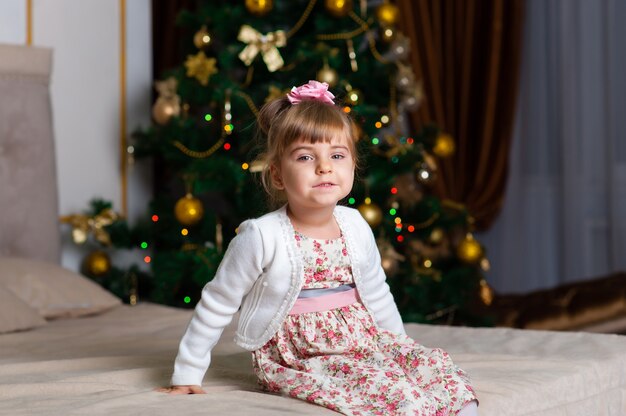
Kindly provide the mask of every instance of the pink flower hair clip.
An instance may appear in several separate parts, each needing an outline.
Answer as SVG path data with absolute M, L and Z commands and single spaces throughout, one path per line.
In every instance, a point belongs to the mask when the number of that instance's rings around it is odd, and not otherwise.
M 291 104 L 297 104 L 305 100 L 309 100 L 320 101 L 327 104 L 334 104 L 333 100 L 335 97 L 328 89 L 329 85 L 325 82 L 319 82 L 311 79 L 307 84 L 302 85 L 298 87 L 293 87 L 287 96 Z

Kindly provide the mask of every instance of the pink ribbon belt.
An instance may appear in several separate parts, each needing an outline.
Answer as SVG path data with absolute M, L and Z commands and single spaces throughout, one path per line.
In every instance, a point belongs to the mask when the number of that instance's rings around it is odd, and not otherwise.
M 347 306 L 359 301 L 356 289 L 353 288 L 349 290 L 316 297 L 298 298 L 292 309 L 289 313 L 289 315 L 295 315 L 304 313 L 325 311 L 345 306 Z

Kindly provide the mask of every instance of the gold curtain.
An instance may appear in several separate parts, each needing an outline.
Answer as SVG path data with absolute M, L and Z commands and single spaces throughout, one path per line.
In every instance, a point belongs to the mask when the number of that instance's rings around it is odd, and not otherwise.
M 435 191 L 440 197 L 464 204 L 475 219 L 477 231 L 487 229 L 495 219 L 503 204 L 508 168 L 508 158 L 515 112 L 523 30 L 523 0 L 398 0 L 397 4 L 400 9 L 400 28 L 411 41 L 411 64 L 417 76 L 424 83 L 425 99 L 418 111 L 411 114 L 411 122 L 416 129 L 427 124 L 434 124 L 456 139 L 455 155 L 441 161 Z

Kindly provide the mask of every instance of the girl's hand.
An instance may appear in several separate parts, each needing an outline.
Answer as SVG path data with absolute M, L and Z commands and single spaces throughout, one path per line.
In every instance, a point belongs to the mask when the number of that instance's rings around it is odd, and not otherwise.
M 174 395 L 191 394 L 206 394 L 202 387 L 198 385 L 182 385 L 178 386 L 173 386 L 154 389 L 158 392 L 160 392 Z

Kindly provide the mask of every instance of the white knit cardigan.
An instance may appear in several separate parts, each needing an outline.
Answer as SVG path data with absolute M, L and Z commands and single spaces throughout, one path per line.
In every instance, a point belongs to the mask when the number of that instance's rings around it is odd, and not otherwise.
M 211 360 L 211 351 L 217 342 L 225 326 L 229 324 L 234 314 L 241 308 L 235 342 L 242 347 L 251 351 L 259 349 L 275 334 L 295 303 L 304 281 L 304 267 L 295 242 L 293 227 L 284 207 L 259 218 L 245 221 L 240 225 L 238 235 L 231 241 L 214 278 L 203 288 L 202 295 L 180 344 L 172 378 L 172 385 L 200 385 Z M 404 333 L 402 321 L 386 281 L 385 275 L 380 263 L 380 257 L 372 231 L 357 210 L 337 205 L 334 215 L 344 237 L 354 279 L 361 301 L 374 318 L 378 326 L 396 333 Z

